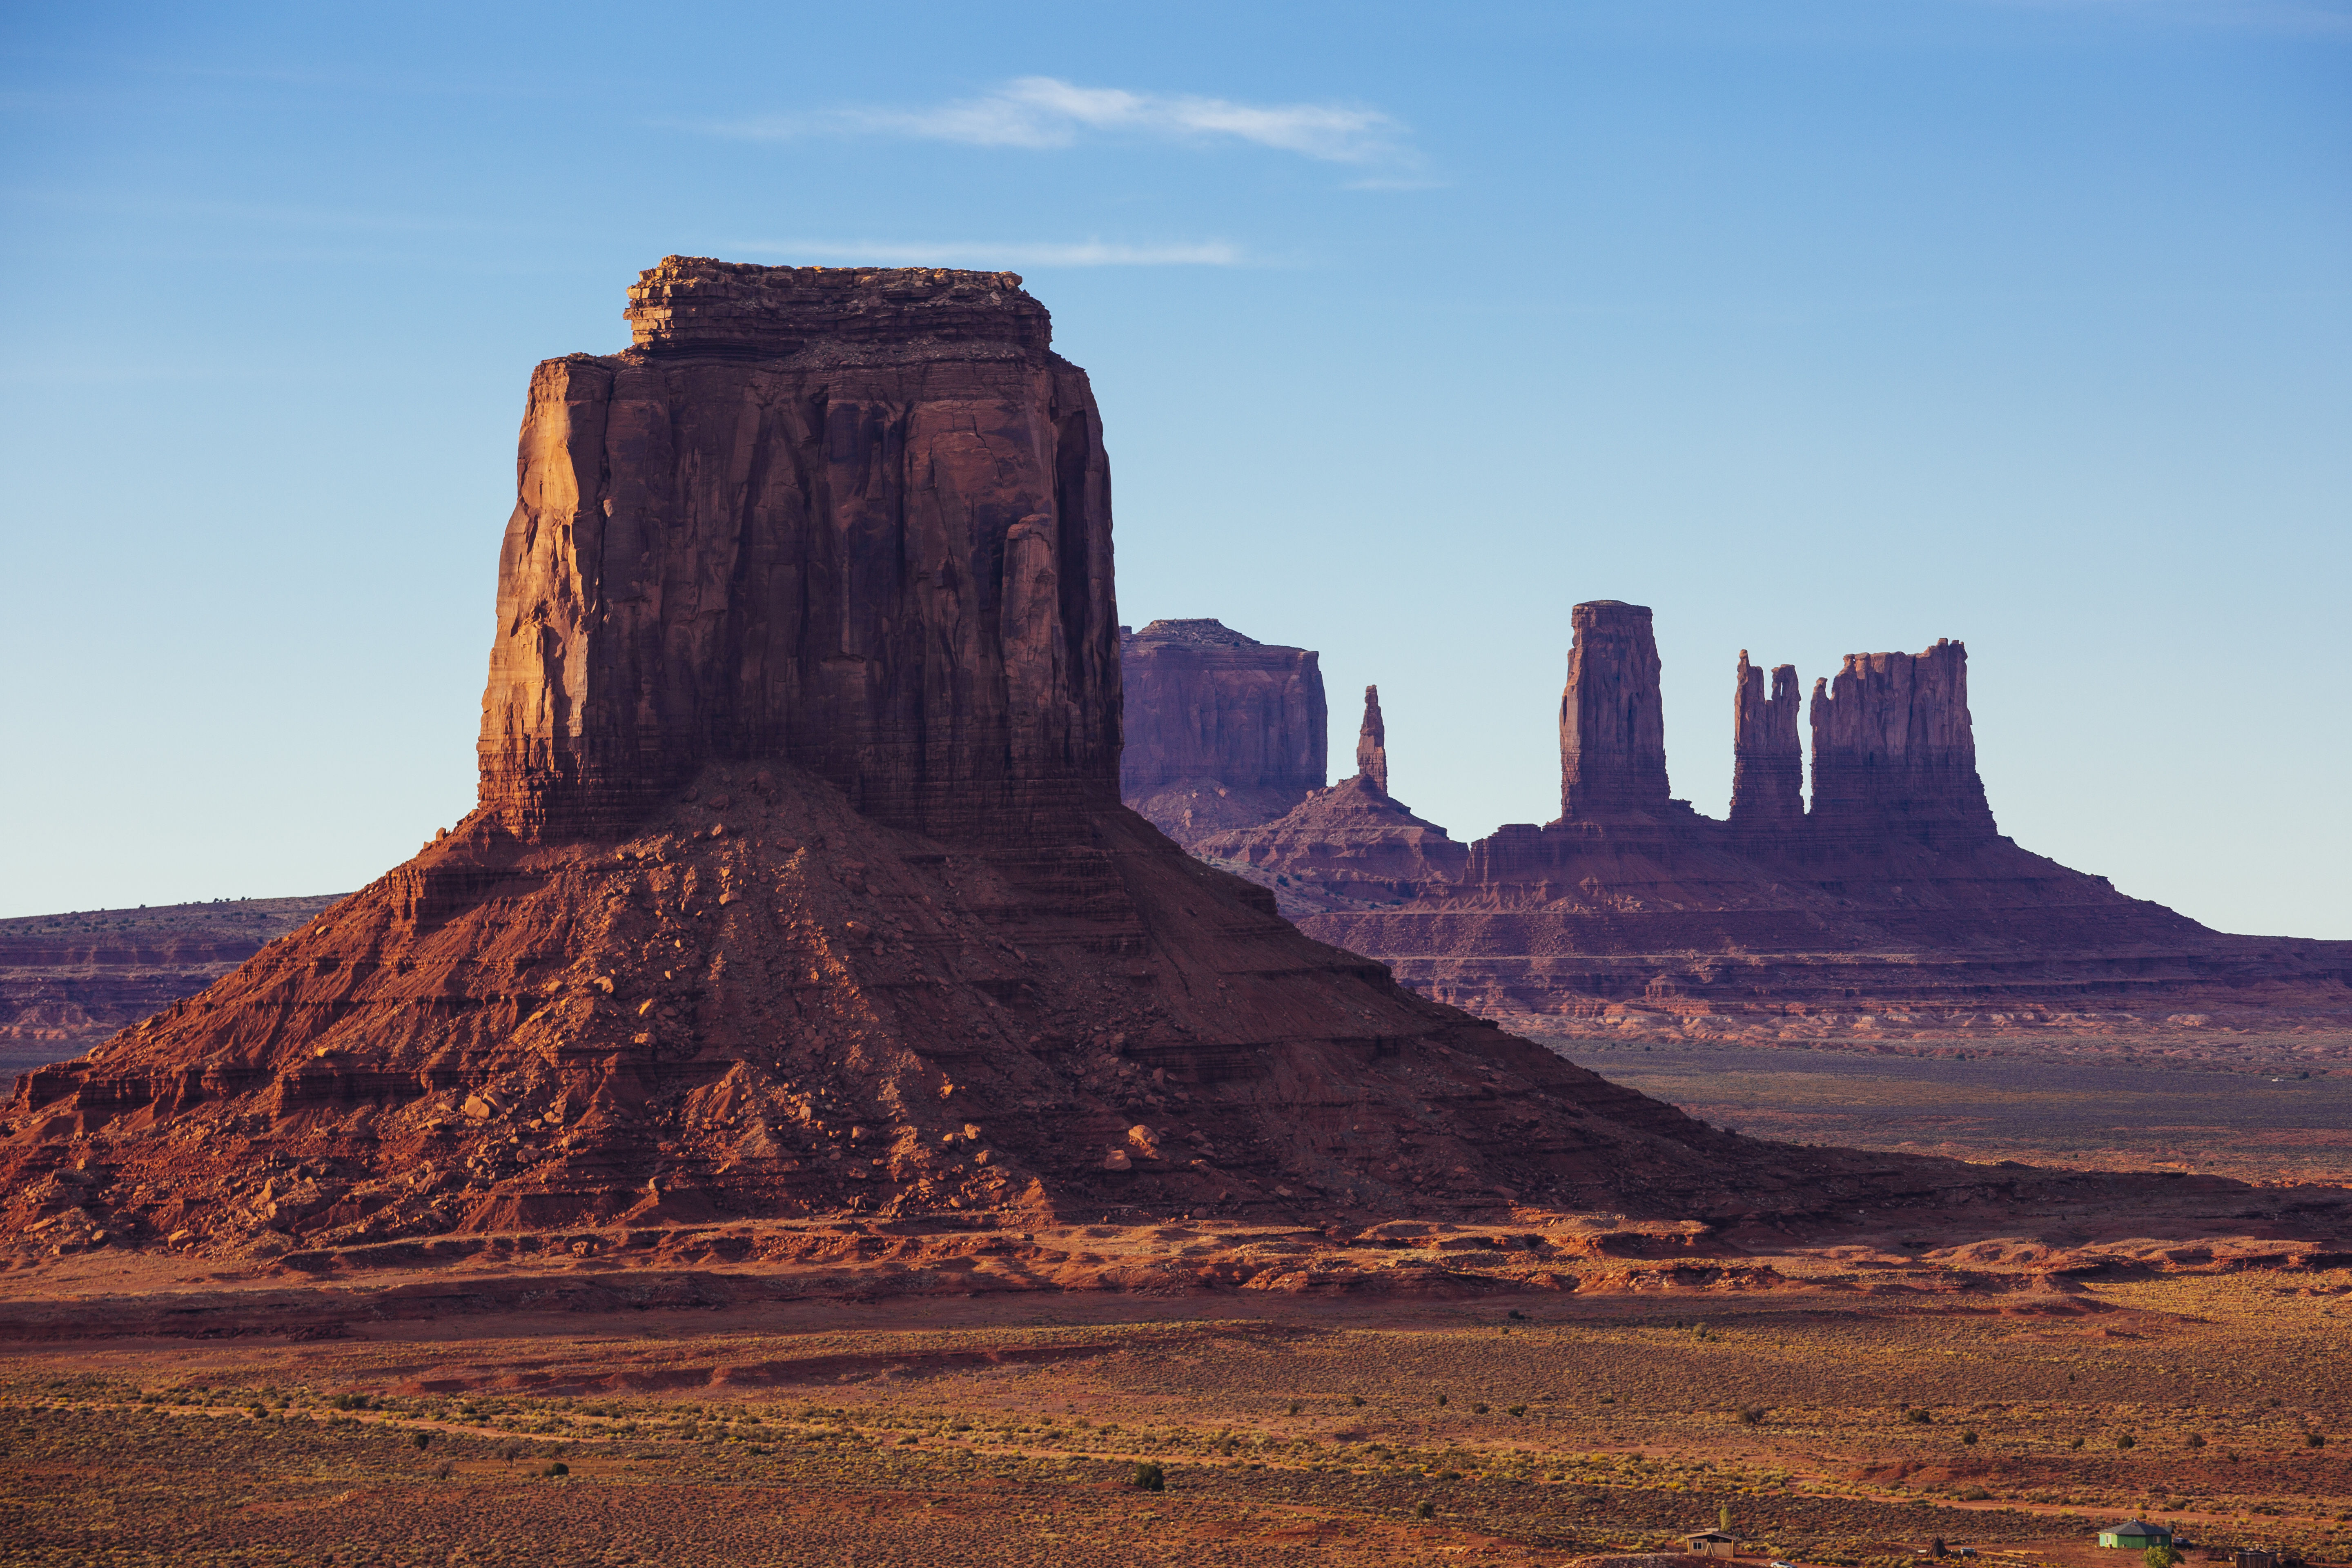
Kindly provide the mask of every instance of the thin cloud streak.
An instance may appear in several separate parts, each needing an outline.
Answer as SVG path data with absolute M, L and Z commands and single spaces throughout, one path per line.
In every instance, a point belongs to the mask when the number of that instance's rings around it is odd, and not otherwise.
M 983 95 L 926 109 L 854 108 L 703 126 L 710 133 L 751 140 L 783 140 L 815 134 L 896 136 L 991 147 L 1048 150 L 1073 146 L 1087 132 L 1132 135 L 1191 144 L 1239 142 L 1328 162 L 1366 164 L 1408 159 L 1402 124 L 1378 110 L 1328 104 L 1252 105 L 1193 95 L 1164 95 L 1081 86 L 1051 77 L 1024 77 Z
M 1010 267 L 1192 266 L 1237 266 L 1245 260 L 1238 247 L 1223 241 L 1160 245 L 1130 245 L 1105 242 L 998 244 L 983 242 L 939 242 L 926 243 L 746 240 L 731 246 L 742 254 L 782 258 L 800 263 L 976 267 L 984 269 Z

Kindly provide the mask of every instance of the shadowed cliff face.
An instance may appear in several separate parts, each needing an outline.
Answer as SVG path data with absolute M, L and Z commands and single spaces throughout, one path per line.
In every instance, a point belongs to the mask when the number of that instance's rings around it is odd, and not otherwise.
M 1996 827 L 1976 765 L 1964 645 L 1943 638 L 1918 655 L 1893 653 L 1847 655 L 1834 680 L 1816 680 L 1810 713 L 1813 742 L 1813 822 L 1817 828 L 1848 837 L 1889 837 L 1940 844 L 1963 844 L 1992 837 Z
M 1211 833 L 1263 823 L 1280 816 L 1326 781 L 1328 713 L 1317 654 L 1301 648 L 1262 644 L 1212 619 L 1158 620 L 1121 639 L 1126 745 L 1120 769 L 1120 795 L 1128 805 L 1181 843 L 1191 847 Z
M 1576 605 L 1571 612 L 1574 638 L 1559 717 L 1563 816 L 1570 821 L 1623 814 L 1664 811 L 1668 804 L 1659 662 L 1649 608 L 1609 600 Z
M 1048 352 L 1045 313 L 1010 274 L 740 268 L 672 257 L 631 291 L 640 348 L 621 355 L 550 360 L 532 375 L 519 450 L 519 494 L 501 554 L 499 618 L 480 737 L 481 802 L 512 832 L 530 839 L 618 828 L 712 760 L 766 756 L 809 769 L 878 821 L 958 841 L 1033 841 L 1061 816 L 1115 799 L 1119 713 L 1108 470 L 1097 413 L 1084 373 Z

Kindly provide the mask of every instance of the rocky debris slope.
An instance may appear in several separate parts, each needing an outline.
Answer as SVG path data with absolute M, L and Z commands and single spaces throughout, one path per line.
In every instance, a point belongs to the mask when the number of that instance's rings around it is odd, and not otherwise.
M 1327 780 L 1328 713 L 1318 654 L 1305 649 L 1262 644 L 1212 619 L 1162 619 L 1137 632 L 1120 631 L 1125 748 L 1118 769 L 1122 801 L 1187 847 L 1209 835 L 1276 819 Z
M 68 1058 L 221 977 L 252 956 L 268 942 L 298 927 L 339 900 L 336 896 L 229 900 L 24 917 L 0 921 L 0 1068 L 29 1067 Z

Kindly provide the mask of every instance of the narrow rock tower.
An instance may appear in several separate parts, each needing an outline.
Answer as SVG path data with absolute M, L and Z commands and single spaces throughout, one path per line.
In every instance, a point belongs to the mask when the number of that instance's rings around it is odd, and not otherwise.
M 1385 729 L 1376 685 L 1368 685 L 1365 689 L 1365 710 L 1360 731 L 1356 754 L 1358 772 L 1374 789 L 1385 795 L 1388 792 L 1388 765 L 1385 749 Z
M 1574 637 L 1559 716 L 1564 819 L 1573 821 L 1667 810 L 1669 788 L 1665 763 L 1659 661 L 1649 608 L 1610 600 L 1573 605 L 1571 618 Z
M 1751 664 L 1744 648 L 1739 654 L 1735 697 L 1734 776 L 1729 819 L 1735 826 L 1774 828 L 1798 826 L 1803 820 L 1801 755 L 1798 727 L 1800 691 L 1798 674 L 1793 665 L 1780 665 L 1772 668 L 1770 696 L 1765 694 L 1765 670 Z

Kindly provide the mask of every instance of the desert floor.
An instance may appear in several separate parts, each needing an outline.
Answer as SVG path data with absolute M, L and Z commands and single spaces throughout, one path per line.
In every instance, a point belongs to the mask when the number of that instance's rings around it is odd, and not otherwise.
M 2136 1514 L 2178 1521 L 2201 1544 L 2280 1542 L 2315 1562 L 2344 1562 L 2352 1544 L 2352 1433 L 2340 1426 L 2352 1384 L 2352 1269 L 2168 1277 L 2095 1286 L 2063 1303 L 1885 1300 L 1847 1289 L 1786 1288 L 1755 1299 L 1638 1294 L 1420 1302 L 1112 1294 L 790 1302 L 748 1309 L 487 1315 L 342 1326 L 309 1341 L 278 1334 L 19 1341 L 0 1362 L 0 1550 L 10 1563 L 1558 1563 L 1606 1548 L 1656 1545 L 1729 1514 L 1748 1552 L 1797 1563 L 1862 1564 L 1906 1560 L 1936 1536 L 2008 1563 L 2137 1565 L 2137 1556 L 2087 1546 L 2095 1526 Z M 1162 1467 L 1164 1491 L 1133 1485 L 1139 1460 Z

